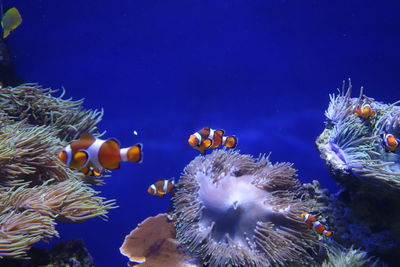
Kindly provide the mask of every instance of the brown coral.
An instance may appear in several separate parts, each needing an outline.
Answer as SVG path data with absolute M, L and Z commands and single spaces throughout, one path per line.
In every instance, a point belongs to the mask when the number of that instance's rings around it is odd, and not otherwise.
M 176 231 L 172 222 L 168 220 L 167 214 L 158 214 L 157 216 L 148 218 L 138 225 L 130 234 L 126 236 L 123 244 L 120 249 L 121 253 L 129 258 L 131 266 L 132 265 L 138 262 L 141 267 L 161 266 L 166 267 L 194 267 L 199 266 L 195 263 L 189 263 L 193 260 L 184 254 L 177 246 L 177 241 L 175 238 Z

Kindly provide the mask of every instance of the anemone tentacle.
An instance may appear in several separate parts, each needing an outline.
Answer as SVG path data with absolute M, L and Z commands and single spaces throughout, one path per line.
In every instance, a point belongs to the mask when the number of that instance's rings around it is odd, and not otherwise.
M 294 262 L 308 264 L 312 261 L 315 254 L 314 248 L 320 244 L 316 234 L 310 231 L 300 218 L 301 213 L 311 209 L 311 203 L 301 198 L 301 185 L 296 176 L 296 170 L 288 163 L 282 163 L 272 164 L 267 156 L 262 155 L 258 159 L 233 151 L 217 150 L 209 155 L 196 157 L 185 169 L 177 185 L 173 201 L 177 238 L 182 247 L 202 261 L 204 265 L 213 267 L 234 266 L 262 267 L 267 266 L 290 266 Z

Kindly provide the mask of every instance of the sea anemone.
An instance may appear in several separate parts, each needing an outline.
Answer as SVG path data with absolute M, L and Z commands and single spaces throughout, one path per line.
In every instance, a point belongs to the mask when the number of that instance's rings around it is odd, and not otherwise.
M 316 247 L 320 244 L 315 234 L 300 220 L 300 214 L 312 210 L 311 203 L 302 197 L 304 192 L 299 181 L 296 177 L 296 170 L 288 163 L 272 164 L 266 156 L 261 156 L 257 159 L 247 155 L 243 155 L 236 151 L 217 150 L 206 156 L 198 156 L 186 167 L 176 187 L 173 203 L 177 239 L 182 247 L 192 255 L 201 260 L 204 265 L 216 267 L 221 266 L 246 266 L 250 267 L 273 266 L 290 266 L 295 263 L 306 265 L 313 261 Z
M 83 100 L 78 100 L 74 101 L 70 99 L 63 99 L 65 92 L 64 88 L 59 98 L 52 95 L 59 90 L 45 89 L 34 83 L 27 83 L 16 87 L 4 87 L 0 88 L 0 106 L 3 114 L 5 114 L 11 119 L 15 121 L 21 121 L 23 120 L 32 125 L 44 125 L 51 126 L 53 131 L 57 134 L 60 139 L 68 142 L 79 138 L 80 134 L 85 133 L 92 133 L 96 134 L 98 132 L 97 123 L 100 122 L 103 115 L 103 110 L 85 110 L 82 108 Z
M 372 257 L 369 257 L 367 253 L 361 250 L 350 247 L 349 249 L 336 245 L 332 245 L 334 246 L 329 246 L 327 251 L 328 259 L 323 262 L 322 265 L 315 265 L 322 267 L 349 267 L 347 266 L 356 267 L 372 267 L 385 266 L 379 262 L 379 260 Z
M 106 219 L 108 210 L 116 207 L 114 200 L 107 200 L 96 195 L 100 192 L 96 192 L 84 182 L 100 184 L 102 179 L 89 179 L 81 173 L 70 169 L 57 158 L 57 153 L 71 140 L 86 132 L 97 135 L 97 124 L 101 118 L 102 112 L 81 109 L 82 101 L 73 101 L 51 96 L 56 90 L 44 89 L 35 84 L 25 84 L 14 88 L 8 87 L 0 89 L 0 195 L 0 258 L 26 258 L 31 245 L 41 240 L 46 240 L 59 234 L 55 229 L 56 221 L 81 222 L 96 217 Z
M 331 95 L 329 107 L 325 113 L 326 117 L 326 128 L 316 141 L 317 147 L 326 163 L 333 175 L 343 186 L 350 187 L 361 180 L 363 185 L 373 185 L 383 189 L 400 190 L 400 158 L 399 154 L 386 151 L 382 145 L 381 134 L 392 133 L 395 137 L 400 138 L 400 107 L 394 105 L 398 102 L 391 105 L 381 103 L 364 95 L 362 88 L 360 94 L 357 98 L 351 98 L 352 86 L 350 80 L 347 90 L 343 86 L 338 95 Z M 376 114 L 368 118 L 360 118 L 354 112 L 361 103 L 368 103 Z

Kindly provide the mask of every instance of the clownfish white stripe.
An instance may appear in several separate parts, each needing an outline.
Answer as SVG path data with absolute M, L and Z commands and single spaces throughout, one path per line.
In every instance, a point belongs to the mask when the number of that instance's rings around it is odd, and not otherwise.
M 120 156 L 122 161 L 128 161 L 128 153 L 127 153 L 129 149 L 130 148 L 122 148 L 124 149 L 120 149 Z
M 215 145 L 214 144 L 214 138 L 215 130 L 211 129 L 210 128 L 210 132 L 208 138 L 209 139 L 211 140 L 211 146 Z
M 225 136 L 223 136 L 222 139 L 222 145 L 225 146 L 226 144 L 227 137 Z
M 157 194 L 157 190 L 155 185 L 153 184 L 152 183 L 151 187 L 153 190 L 153 195 L 156 195 Z
M 163 191 L 163 193 L 166 193 L 168 188 L 168 185 L 169 181 L 168 180 L 164 180 Z
M 312 229 L 315 230 L 315 228 L 319 226 L 321 223 L 318 221 L 314 222 L 312 222 L 312 227 L 313 225 Z
M 193 134 L 198 140 L 198 144 L 200 145 L 202 141 L 202 139 L 201 135 L 197 132 Z
M 102 170 L 102 166 L 99 161 L 99 152 L 100 148 L 105 141 L 106 143 L 106 140 L 97 139 L 96 137 L 96 139 L 86 150 L 91 157 L 91 163 L 96 167 L 100 169 L 101 168 Z
M 325 230 L 323 231 L 323 235 L 326 235 L 332 232 Z
M 208 138 L 212 140 L 213 140 L 214 134 L 215 134 L 215 130 L 211 129 L 210 130 L 209 137 Z
M 67 156 L 66 165 L 69 167 L 71 163 L 72 157 L 72 150 L 71 145 L 67 145 L 65 148 L 65 149 Z
M 306 223 L 309 218 L 310 214 L 306 214 L 304 219 L 304 223 L 305 221 Z

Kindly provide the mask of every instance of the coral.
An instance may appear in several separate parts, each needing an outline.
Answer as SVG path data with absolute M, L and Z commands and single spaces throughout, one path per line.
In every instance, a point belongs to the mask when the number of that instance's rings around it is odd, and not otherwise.
M 106 218 L 107 211 L 115 207 L 114 200 L 107 201 L 85 183 L 88 179 L 81 173 L 67 168 L 57 157 L 58 152 L 71 140 L 85 132 L 98 133 L 96 124 L 101 118 L 102 112 L 92 111 L 86 111 L 81 108 L 82 101 L 65 100 L 50 96 L 56 91 L 48 89 L 42 89 L 39 85 L 25 84 L 14 88 L 0 88 L 0 227 L 0 257 L 17 258 L 25 258 L 31 245 L 41 240 L 46 240 L 59 234 L 55 229 L 56 221 L 79 222 L 96 217 Z
M 138 225 L 131 233 L 126 236 L 123 244 L 120 249 L 120 253 L 128 257 L 130 261 L 130 265 L 137 265 L 143 267 L 149 266 L 179 267 L 194 267 L 198 266 L 193 259 L 186 255 L 178 248 L 176 239 L 175 238 L 176 232 L 173 223 L 168 218 L 168 214 L 158 214 L 157 216 L 148 218 Z
M 296 177 L 296 170 L 288 163 L 272 164 L 266 156 L 260 156 L 257 160 L 249 155 L 242 155 L 235 151 L 218 150 L 206 156 L 198 156 L 185 168 L 184 172 L 176 186 L 173 202 L 177 239 L 186 252 L 201 260 L 202 264 L 215 267 L 222 266 L 289 266 L 298 264 L 303 266 L 314 262 L 313 258 L 320 243 L 315 233 L 308 229 L 300 217 L 301 212 L 309 212 L 312 208 L 312 202 L 304 199 L 305 192 Z
M 82 240 L 71 240 L 67 242 L 62 242 L 55 245 L 55 246 L 52 250 L 48 252 L 49 256 L 49 263 L 45 263 L 47 264 L 42 266 L 45 267 L 70 266 L 78 266 L 93 267 L 95 266 L 94 261 L 92 257 L 89 253 L 84 244 Z

